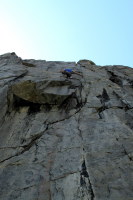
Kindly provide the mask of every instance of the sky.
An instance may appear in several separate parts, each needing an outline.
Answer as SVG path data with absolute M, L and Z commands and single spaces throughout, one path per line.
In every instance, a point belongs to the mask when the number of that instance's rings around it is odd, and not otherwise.
M 40 59 L 50 61 L 73 61 L 77 62 L 82 59 L 86 59 L 91 60 L 98 65 L 124 65 L 133 67 L 133 0 L 0 0 L 0 55 L 9 52 L 14 52 L 23 59 Z

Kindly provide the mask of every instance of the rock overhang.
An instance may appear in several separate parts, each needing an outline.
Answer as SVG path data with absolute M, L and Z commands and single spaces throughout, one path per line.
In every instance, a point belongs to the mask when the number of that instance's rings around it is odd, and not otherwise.
M 74 95 L 74 94 L 76 95 L 77 90 L 78 86 L 73 84 L 72 81 L 62 81 L 58 80 L 44 81 L 36 81 L 26 80 L 14 84 L 11 86 L 11 90 L 10 90 L 13 95 L 15 95 L 20 98 L 34 103 L 45 104 L 61 105 L 65 99 Z

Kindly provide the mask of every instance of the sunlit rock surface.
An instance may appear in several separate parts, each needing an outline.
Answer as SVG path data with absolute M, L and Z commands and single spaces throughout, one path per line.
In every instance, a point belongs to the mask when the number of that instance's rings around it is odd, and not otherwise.
M 71 62 L 64 62 L 37 60 L 23 60 L 14 53 L 10 53 L 0 56 L 0 150 L 0 199 L 3 200 L 133 200 L 133 69 L 125 66 L 98 66 L 91 61 L 81 60 L 77 63 Z M 71 79 L 68 79 L 59 71 L 66 68 L 70 68 L 81 73 L 82 76 L 74 74 Z

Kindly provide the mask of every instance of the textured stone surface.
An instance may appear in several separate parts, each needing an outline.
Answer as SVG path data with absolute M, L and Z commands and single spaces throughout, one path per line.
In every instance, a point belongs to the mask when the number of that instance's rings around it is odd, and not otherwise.
M 77 63 L 71 62 L 48 62 L 41 60 L 23 60 L 14 53 L 10 53 L 0 56 L 0 148 L 0 199 L 5 200 L 90 200 L 133 200 L 133 69 L 125 66 L 98 66 L 91 61 L 81 60 Z M 83 77 L 74 74 L 72 79 L 66 79 L 59 71 L 67 67 L 78 71 L 83 74 Z

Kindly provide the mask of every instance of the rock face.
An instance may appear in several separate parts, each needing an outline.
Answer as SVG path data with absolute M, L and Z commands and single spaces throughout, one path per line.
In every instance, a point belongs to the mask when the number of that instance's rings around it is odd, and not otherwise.
M 0 199 L 3 200 L 101 200 L 133 200 L 133 69 L 125 66 L 97 66 L 92 61 L 80 60 L 77 64 L 73 62 L 48 62 L 41 60 L 23 60 L 14 53 L 9 53 L 0 56 L 0 150 Z M 65 78 L 59 71 L 65 68 L 71 68 L 81 73 L 82 77 L 76 74 L 70 79 Z

